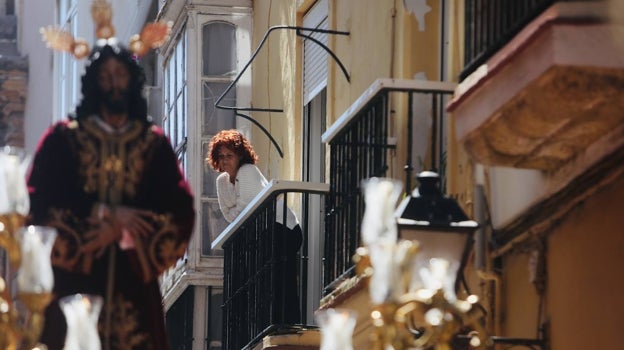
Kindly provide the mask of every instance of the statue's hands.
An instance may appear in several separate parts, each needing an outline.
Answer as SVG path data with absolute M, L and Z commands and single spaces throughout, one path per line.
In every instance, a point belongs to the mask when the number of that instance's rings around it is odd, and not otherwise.
M 122 233 L 120 229 L 113 224 L 110 220 L 102 220 L 97 222 L 93 229 L 89 230 L 83 235 L 87 242 L 87 243 L 82 246 L 81 251 L 83 253 L 89 253 L 99 251 L 97 255 L 100 255 L 103 251 L 103 249 L 120 238 Z
M 133 237 L 145 237 L 153 231 L 153 227 L 148 220 L 156 215 L 152 211 L 122 206 L 117 206 L 112 208 L 102 205 L 99 209 L 97 217 L 90 217 L 89 222 L 94 228 L 85 233 L 84 237 L 87 242 L 80 250 L 84 253 L 95 252 L 104 248 L 113 243 L 117 242 L 121 239 L 123 234 L 128 234 Z
M 145 237 L 154 230 L 150 223 L 149 219 L 154 218 L 155 214 L 148 210 L 139 209 L 122 206 L 118 206 L 111 212 L 113 222 L 123 230 L 124 229 L 134 237 Z

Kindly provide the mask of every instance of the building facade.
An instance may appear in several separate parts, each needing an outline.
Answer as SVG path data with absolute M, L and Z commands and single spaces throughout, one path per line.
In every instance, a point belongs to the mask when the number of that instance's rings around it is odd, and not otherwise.
M 477 294 L 484 311 L 482 321 L 490 335 L 533 340 L 543 349 L 617 348 L 618 314 L 624 307 L 620 297 L 624 218 L 619 213 L 624 192 L 622 115 L 624 54 L 622 6 L 618 0 L 591 1 L 361 0 L 161 0 L 129 2 L 116 0 L 114 22 L 122 41 L 138 31 L 147 20 L 173 21 L 172 37 L 156 54 L 143 60 L 148 75 L 151 115 L 166 128 L 196 196 L 197 227 L 186 257 L 161 278 L 171 343 L 175 349 L 316 348 L 321 344 L 313 313 L 324 308 L 350 308 L 359 313 L 353 340 L 355 349 L 371 348 L 370 295 L 350 259 L 361 242 L 362 202 L 359 182 L 372 176 L 399 179 L 407 196 L 416 186 L 416 173 L 427 169 L 440 173 L 444 192 L 456 199 L 467 215 L 481 222 L 458 295 Z M 278 200 L 286 200 L 300 218 L 306 237 L 300 263 L 299 294 L 304 312 L 298 325 L 265 323 L 233 308 L 238 293 L 253 293 L 266 299 L 254 299 L 248 310 L 272 301 L 270 290 L 258 289 L 251 278 L 244 288 L 233 290 L 230 282 L 232 242 L 248 233 L 258 215 Z M 54 22 L 85 38 L 94 38 L 86 1 L 68 0 L 44 3 L 24 0 L 9 4 L 15 7 L 19 53 L 28 59 L 28 95 L 24 109 L 24 147 L 32 152 L 43 129 L 71 111 L 79 96 L 80 63 L 43 48 L 37 29 Z M 247 134 L 259 155 L 259 168 L 274 184 L 229 226 L 220 215 L 214 185 L 215 174 L 204 162 L 207 142 L 219 129 L 236 128 Z

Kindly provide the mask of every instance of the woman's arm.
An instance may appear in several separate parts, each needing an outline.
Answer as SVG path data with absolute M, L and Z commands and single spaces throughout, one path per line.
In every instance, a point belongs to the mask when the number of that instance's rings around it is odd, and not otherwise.
M 227 205 L 228 200 L 227 193 L 231 191 L 232 186 L 224 182 L 227 178 L 222 174 L 217 179 L 217 193 L 221 210 L 228 223 L 234 221 L 237 217 L 254 198 L 266 185 L 267 181 L 257 167 L 251 164 L 245 164 L 239 168 L 237 173 L 235 187 L 238 188 L 238 192 L 234 205 Z M 222 175 L 225 179 L 221 179 Z
M 238 214 L 236 210 L 236 194 L 233 186 L 229 182 L 229 174 L 224 172 L 219 175 L 216 180 L 217 196 L 219 204 L 220 209 L 223 215 L 228 222 L 232 222 Z
M 237 207 L 239 207 L 241 212 L 256 196 L 268 183 L 266 179 L 257 167 L 251 164 L 243 164 L 238 171 L 236 180 L 239 190 L 239 196 L 237 199 Z

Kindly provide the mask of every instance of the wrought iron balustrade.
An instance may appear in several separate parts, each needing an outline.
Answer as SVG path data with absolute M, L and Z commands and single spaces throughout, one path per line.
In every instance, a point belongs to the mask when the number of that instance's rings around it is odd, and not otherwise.
M 406 159 L 394 159 L 395 164 L 402 164 L 405 172 L 403 179 L 406 192 L 411 192 L 415 180 L 414 165 L 414 130 L 424 122 L 430 121 L 429 130 L 419 130 L 428 135 L 424 141 L 427 146 L 428 159 L 427 170 L 436 170 L 444 178 L 446 146 L 444 120 L 444 106 L 453 93 L 455 87 L 455 83 L 412 80 L 378 79 L 323 135 L 323 142 L 329 145 L 330 173 L 329 177 L 330 193 L 325 197 L 326 209 L 323 272 L 324 294 L 328 294 L 345 278 L 351 275 L 353 268 L 352 257 L 360 243 L 360 227 L 364 210 L 364 202 L 359 188 L 362 180 L 372 177 L 392 177 L 388 171 L 393 157 L 392 151 L 397 148 L 396 139 L 406 140 Z M 402 96 L 409 107 L 406 110 L 407 128 L 396 127 L 391 131 L 390 119 L 396 117 L 393 105 Z
M 291 329 L 296 325 L 284 321 L 288 310 L 276 307 L 283 304 L 285 295 L 281 295 L 282 300 L 276 299 L 281 296 L 275 289 L 275 281 L 282 280 L 282 276 L 277 276 L 275 272 L 285 265 L 284 259 L 277 254 L 278 246 L 284 242 L 278 238 L 280 231 L 286 228 L 278 223 L 279 218 L 287 218 L 287 208 L 296 207 L 288 201 L 289 194 L 298 193 L 301 197 L 301 207 L 306 208 L 311 195 L 325 194 L 330 186 L 321 184 L 273 180 L 217 238 L 212 244 L 212 249 L 220 248 L 224 249 L 224 283 L 223 326 L 223 350 L 246 349 L 259 341 L 266 335 L 278 333 L 285 329 Z M 304 240 L 298 256 L 298 291 L 301 314 L 297 325 L 304 324 L 306 319 L 307 291 L 307 217 L 303 216 L 299 218 Z
M 464 79 L 484 63 L 510 40 L 524 27 L 550 6 L 557 2 L 584 1 L 593 1 L 590 0 L 470 0 L 465 0 L 465 46 L 464 69 L 460 74 L 460 80 Z

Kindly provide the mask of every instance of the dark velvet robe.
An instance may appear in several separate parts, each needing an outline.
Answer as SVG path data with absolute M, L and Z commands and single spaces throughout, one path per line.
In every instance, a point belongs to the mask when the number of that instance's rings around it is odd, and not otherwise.
M 52 350 L 61 349 L 65 338 L 66 324 L 57 302 L 60 297 L 78 293 L 103 295 L 104 301 L 98 325 L 103 349 L 169 349 L 165 332 L 162 302 L 157 277 L 184 255 L 193 228 L 194 218 L 193 197 L 180 169 L 176 156 L 168 140 L 157 126 L 132 120 L 127 129 L 115 134 L 104 130 L 93 116 L 79 121 L 73 120 L 59 123 L 51 127 L 43 137 L 35 155 L 28 181 L 31 203 L 30 223 L 56 227 L 59 233 L 53 249 L 52 258 L 55 279 L 54 294 L 55 298 L 46 311 L 45 327 L 41 339 Z M 155 232 L 144 238 L 134 238 L 134 249 L 121 249 L 117 242 L 98 252 L 84 255 L 79 249 L 87 242 L 83 234 L 96 225 L 100 203 L 109 206 L 121 205 L 149 210 L 159 215 L 151 221 Z

